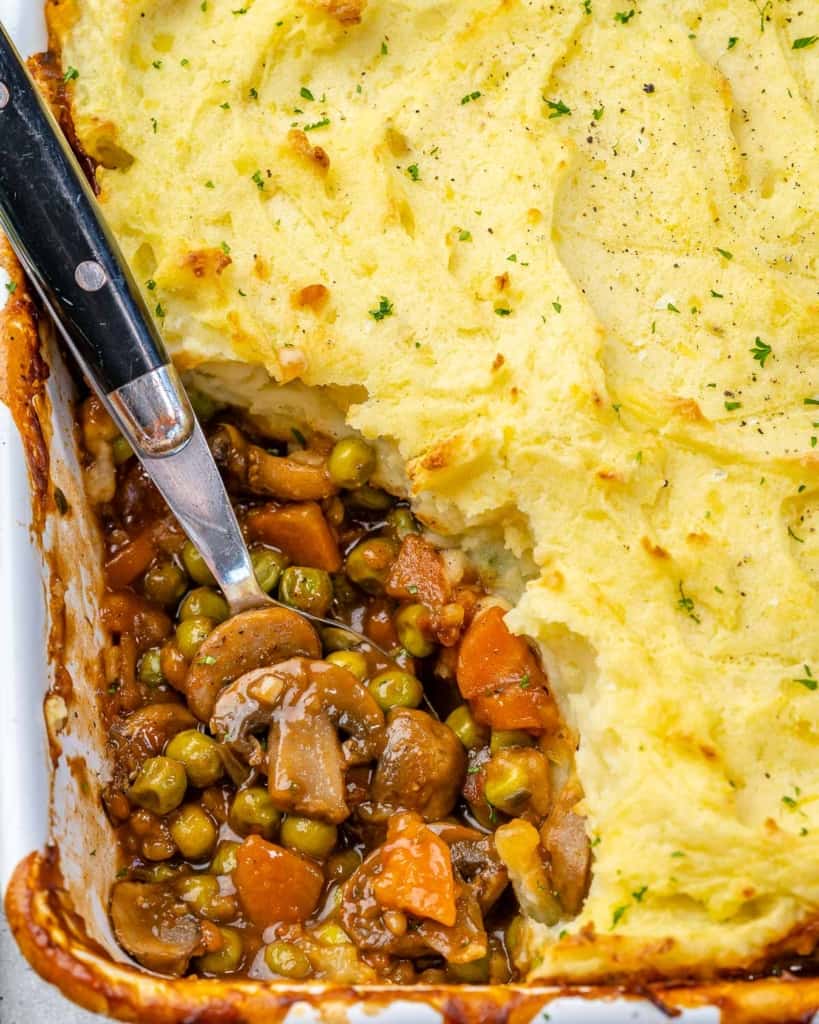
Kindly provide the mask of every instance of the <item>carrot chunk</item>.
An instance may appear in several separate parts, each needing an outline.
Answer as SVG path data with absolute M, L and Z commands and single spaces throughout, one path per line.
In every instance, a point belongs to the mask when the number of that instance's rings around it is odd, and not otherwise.
M 444 604 L 449 600 L 450 586 L 444 568 L 443 560 L 437 550 L 420 536 L 411 533 L 407 535 L 402 543 L 399 553 L 392 566 L 386 585 L 386 591 L 390 596 L 406 600 L 414 600 L 432 606 Z
M 381 907 L 403 911 L 419 917 L 432 919 L 446 926 L 454 926 L 456 919 L 456 888 L 449 848 L 434 832 L 425 825 L 420 815 L 408 812 L 392 815 L 388 822 L 387 839 L 381 850 L 382 872 L 373 880 L 373 891 Z
M 475 696 L 470 702 L 476 721 L 497 730 L 522 730 L 553 731 L 559 727 L 559 714 L 556 704 L 549 693 L 541 689 L 523 690 L 518 686 L 510 686 L 495 694 Z
M 130 540 L 115 553 L 105 564 L 105 569 L 108 585 L 115 590 L 122 589 L 130 584 L 149 567 L 156 553 L 157 549 L 154 541 L 152 528 L 147 528 Z
M 529 689 L 545 688 L 547 684 L 546 677 L 525 640 L 509 632 L 503 620 L 504 612 L 500 607 L 492 607 L 475 618 L 463 638 L 460 649 L 456 673 L 457 681 L 462 695 L 468 699 L 495 691 L 514 684 L 525 692 Z
M 471 702 L 474 715 L 479 722 L 500 730 L 527 729 L 541 731 L 554 731 L 560 726 L 558 709 L 548 689 L 548 681 L 535 656 L 524 639 L 510 633 L 504 622 L 504 611 L 498 607 L 493 607 L 475 618 L 463 637 L 458 657 L 456 677 L 462 695 Z
M 318 867 L 305 859 L 255 835 L 250 835 L 236 851 L 236 867 L 233 874 L 238 896 L 245 913 L 256 926 L 263 928 L 278 922 L 295 922 L 305 920 L 317 907 L 323 884 L 323 874 Z
M 266 506 L 252 512 L 247 516 L 246 525 L 250 538 L 275 546 L 284 552 L 295 564 L 335 572 L 341 569 L 342 561 L 338 546 L 319 505 L 314 502 L 303 502 L 280 507 L 273 505 Z

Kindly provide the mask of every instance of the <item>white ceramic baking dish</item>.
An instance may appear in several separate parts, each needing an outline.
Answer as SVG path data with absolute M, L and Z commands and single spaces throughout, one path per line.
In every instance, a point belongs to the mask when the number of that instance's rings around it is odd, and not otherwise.
M 64 883 L 90 934 L 120 963 L 125 959 L 109 933 L 104 907 L 105 892 L 115 869 L 114 848 L 95 791 L 106 775 L 103 740 L 94 712 L 93 693 L 102 641 L 96 615 L 101 553 L 93 522 L 83 501 L 70 414 L 73 385 L 47 329 L 43 330 L 50 369 L 46 396 L 38 403 L 40 417 L 51 422 L 45 431 L 50 460 L 46 504 L 50 509 L 42 530 L 32 530 L 32 498 L 24 448 L 9 410 L 0 402 L 0 485 L 3 497 L 0 515 L 0 648 L 3 670 L 0 688 L 0 748 L 4 752 L 0 781 L 0 882 L 4 889 L 16 864 L 33 850 L 43 849 L 49 840 L 58 845 Z M 650 1002 L 618 998 L 595 999 L 560 996 L 536 1013 L 536 1019 L 565 1024 L 598 1021 L 614 1024 L 657 1022 L 667 1017 Z M 24 54 L 41 50 L 46 42 L 41 0 L 0 0 L 0 17 Z M 418 1024 L 440 1019 L 440 1014 L 420 1004 L 392 1001 L 387 991 L 379 1001 L 380 1011 L 366 1020 Z M 51 729 L 46 733 L 43 702 L 55 682 L 56 662 L 49 661 L 49 646 L 61 645 L 61 662 L 73 680 L 73 696 L 68 702 L 68 720 L 63 722 L 61 701 L 49 698 Z M 684 1024 L 711 1024 L 720 1016 L 712 1007 L 685 1010 Z M 70 507 L 69 515 L 59 515 L 53 502 L 53 488 L 61 489 Z M 0 269 L 0 307 L 10 299 L 5 270 Z M 504 1009 L 481 1019 L 494 1022 L 507 1021 Z M 297 1013 L 298 1020 L 315 1019 L 315 1009 Z M 452 1020 L 477 1020 L 473 1010 L 462 1018 L 452 1011 Z M 364 1020 L 362 1010 L 351 1010 L 351 1019 Z M 524 1024 L 526 1017 L 517 1013 L 514 1024 Z M 55 573 L 64 590 L 54 589 Z M 54 768 L 49 753 L 58 754 Z M 696 1005 L 703 999 L 681 1000 Z

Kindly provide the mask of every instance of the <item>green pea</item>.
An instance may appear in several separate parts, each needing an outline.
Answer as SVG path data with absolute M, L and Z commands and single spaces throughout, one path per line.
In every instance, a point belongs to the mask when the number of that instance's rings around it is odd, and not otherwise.
M 143 764 L 128 792 L 129 797 L 132 802 L 158 815 L 165 815 L 180 805 L 184 797 L 187 786 L 187 779 L 184 767 L 181 763 L 166 757 L 160 756 L 147 759 Z
M 445 723 L 455 734 L 464 746 L 468 749 L 479 749 L 487 744 L 489 737 L 488 731 L 476 721 L 468 705 L 463 703 L 448 716 Z
M 357 437 L 348 437 L 342 439 L 335 444 L 328 461 L 328 470 L 331 478 L 337 486 L 348 489 L 354 489 L 360 487 L 367 482 L 375 468 L 376 460 L 374 451 L 367 443 Z
M 187 875 L 178 881 L 175 887 L 178 897 L 199 913 L 205 913 L 213 900 L 218 898 L 220 894 L 220 886 L 217 878 L 211 874 L 204 873 Z
M 321 924 L 312 930 L 312 935 L 317 941 L 326 946 L 337 946 L 351 944 L 351 939 L 344 929 L 337 923 L 328 921 Z
M 515 750 L 503 750 L 495 755 L 487 765 L 484 789 L 484 795 L 488 803 L 506 813 L 513 815 L 519 812 L 532 795 L 532 785 L 527 764 L 520 758 L 515 756 Z
M 364 655 L 357 651 L 349 650 L 343 650 L 334 652 L 328 655 L 325 660 L 330 663 L 346 669 L 354 675 L 359 681 L 363 681 L 366 677 L 369 671 L 367 661 Z
M 175 888 L 179 898 L 198 914 L 214 922 L 232 921 L 237 916 L 238 910 L 236 897 L 232 892 L 224 891 L 218 879 L 211 873 L 187 874 L 176 883 Z
M 112 453 L 114 461 L 116 465 L 122 465 L 132 457 L 134 453 L 129 443 L 124 437 L 120 435 L 114 441 L 112 445 Z
M 491 733 L 490 745 L 490 749 L 493 754 L 503 749 L 511 747 L 530 747 L 534 745 L 534 739 L 529 733 L 519 730 L 497 730 L 493 729 Z
M 160 648 L 150 648 L 143 655 L 139 663 L 138 676 L 141 682 L 149 686 L 155 687 L 161 685 L 164 681 L 164 677 L 161 670 L 160 659 Z
M 337 830 L 336 826 L 306 817 L 295 815 L 287 815 L 281 824 L 280 839 L 284 846 L 318 860 L 324 860 L 330 853 L 336 844 L 337 838 Z
M 278 583 L 282 573 L 287 567 L 290 560 L 282 553 L 262 547 L 254 547 L 250 553 L 255 575 L 260 586 L 267 594 L 273 591 Z
M 198 788 L 203 788 L 215 784 L 223 775 L 224 767 L 218 746 L 212 738 L 194 729 L 189 729 L 176 734 L 169 742 L 165 751 L 166 756 L 178 761 L 184 765 L 190 784 Z
M 211 588 L 202 586 L 188 592 L 179 608 L 178 616 L 182 620 L 193 618 L 209 618 L 218 624 L 226 620 L 230 614 L 229 606 L 224 598 Z
M 414 657 L 421 658 L 429 656 L 435 649 L 435 644 L 429 637 L 427 631 L 430 626 L 430 612 L 423 604 L 415 603 L 401 607 L 395 617 L 395 625 L 401 645 L 408 653 Z
M 167 607 L 175 604 L 185 592 L 187 582 L 185 575 L 177 565 L 170 561 L 162 561 L 149 568 L 143 578 L 143 592 L 148 599 L 161 605 Z
M 383 590 L 392 565 L 397 553 L 395 544 L 387 538 L 376 537 L 362 541 L 347 555 L 345 570 L 349 578 L 369 594 L 380 594 Z
M 163 863 L 155 863 L 157 864 L 146 865 L 135 870 L 133 875 L 142 881 L 156 883 L 160 883 L 170 881 L 176 878 L 184 868 L 182 865 L 171 865 Z
M 305 953 L 292 943 L 277 940 L 266 947 L 264 954 L 265 963 L 274 974 L 293 979 L 302 979 L 307 977 L 312 971 L 311 963 Z
M 278 595 L 282 602 L 295 608 L 319 617 L 325 617 L 330 609 L 333 597 L 332 583 L 329 575 L 326 571 L 305 567 L 293 566 L 286 569 L 281 576 Z
M 267 790 L 262 787 L 249 787 L 237 793 L 230 808 L 229 825 L 240 835 L 258 834 L 269 840 L 273 837 L 281 819 L 281 814 L 274 806 Z
M 347 630 L 335 627 L 326 627 L 321 630 L 322 644 L 326 652 L 333 652 L 346 651 L 356 646 L 359 641 Z
M 204 973 L 220 975 L 234 972 L 239 969 L 243 956 L 243 946 L 240 932 L 233 928 L 219 927 L 222 940 L 222 946 L 218 951 L 199 957 L 196 962 L 199 971 Z
M 197 804 L 188 804 L 179 809 L 170 825 L 171 834 L 182 856 L 189 860 L 200 861 L 208 857 L 215 846 L 217 835 L 217 829 L 209 815 Z
M 175 632 L 176 643 L 183 656 L 189 661 L 193 660 L 200 646 L 214 628 L 215 624 L 211 618 L 201 617 L 186 618 L 177 625 Z
M 366 511 L 379 512 L 385 512 L 391 507 L 394 499 L 388 494 L 382 490 L 365 485 L 350 491 L 346 497 L 347 502 L 355 508 Z
M 216 582 L 215 578 L 211 572 L 201 554 L 191 541 L 186 541 L 182 551 L 182 561 L 188 575 L 196 584 L 213 586 Z
M 369 691 L 384 712 L 397 707 L 414 708 L 419 706 L 423 698 L 423 691 L 422 684 L 415 676 L 397 669 L 391 669 L 380 673 L 371 680 L 368 686 Z
M 326 869 L 327 876 L 331 881 L 341 882 L 346 881 L 358 868 L 362 862 L 362 857 L 356 849 L 348 849 L 335 854 L 327 860 Z
M 448 963 L 447 968 L 448 975 L 457 982 L 464 984 L 485 984 L 489 981 L 490 959 L 488 954 L 480 959 L 461 964 Z
M 224 841 L 219 843 L 210 865 L 211 872 L 216 875 L 224 875 L 231 874 L 235 869 L 237 865 L 237 859 L 236 855 L 240 845 L 239 843 L 231 841 Z
M 398 541 L 402 541 L 409 533 L 418 533 L 418 526 L 410 510 L 403 506 L 398 506 L 390 510 L 387 516 L 387 528 L 394 535 Z

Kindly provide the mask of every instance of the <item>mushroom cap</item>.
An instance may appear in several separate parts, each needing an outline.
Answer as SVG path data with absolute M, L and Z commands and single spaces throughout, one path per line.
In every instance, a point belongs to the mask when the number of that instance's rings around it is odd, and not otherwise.
M 207 722 L 210 718 L 220 692 L 223 687 L 249 671 L 274 664 L 297 655 L 313 658 L 321 658 L 320 639 L 314 627 L 298 613 L 279 607 L 268 607 L 239 613 L 217 626 L 200 647 L 186 677 L 185 690 L 190 708 L 201 721 Z
M 345 767 L 375 760 L 384 750 L 385 730 L 383 713 L 365 686 L 348 670 L 321 660 L 295 657 L 281 663 L 249 671 L 233 681 L 218 697 L 210 722 L 211 731 L 242 756 L 251 759 L 260 748 L 252 733 L 269 724 L 267 769 L 270 795 L 277 809 L 318 817 L 337 824 L 350 815 L 345 798 Z M 337 733 L 338 729 L 349 735 L 342 745 Z
M 165 884 L 159 883 L 144 883 L 129 881 L 122 881 L 115 884 L 112 891 L 110 914 L 118 942 L 131 956 L 146 968 L 165 974 L 181 975 L 185 972 L 192 956 L 200 950 L 202 936 L 200 925 L 197 919 Z

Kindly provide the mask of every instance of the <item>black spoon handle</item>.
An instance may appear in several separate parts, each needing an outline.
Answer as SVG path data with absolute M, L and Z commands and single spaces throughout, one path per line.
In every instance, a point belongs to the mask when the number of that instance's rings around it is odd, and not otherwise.
M 17 253 L 96 390 L 107 398 L 118 419 L 131 425 L 132 440 L 152 455 L 177 447 L 190 433 L 192 423 L 189 407 L 161 339 L 118 246 L 104 222 L 97 201 L 59 127 L 40 96 L 5 29 L 0 24 L 0 221 Z

